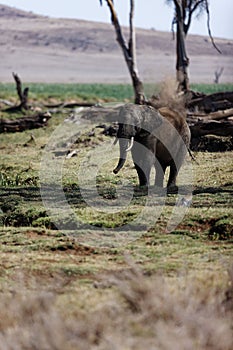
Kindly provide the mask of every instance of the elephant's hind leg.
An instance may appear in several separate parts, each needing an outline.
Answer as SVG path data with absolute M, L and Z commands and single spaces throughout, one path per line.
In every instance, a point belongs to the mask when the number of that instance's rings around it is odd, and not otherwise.
M 170 165 L 170 172 L 167 187 L 168 192 L 172 193 L 176 193 L 178 190 L 178 186 L 176 184 L 176 180 L 179 169 L 177 169 L 177 167 L 174 161 L 172 161 Z

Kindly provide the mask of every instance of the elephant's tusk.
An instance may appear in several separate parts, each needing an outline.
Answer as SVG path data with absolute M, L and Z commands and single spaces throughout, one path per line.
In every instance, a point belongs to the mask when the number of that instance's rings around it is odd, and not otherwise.
M 128 152 L 132 149 L 134 141 L 134 137 L 131 137 L 129 146 L 126 150 L 126 152 Z
M 116 137 L 113 143 L 113 147 L 114 146 L 116 145 L 118 141 L 118 137 Z

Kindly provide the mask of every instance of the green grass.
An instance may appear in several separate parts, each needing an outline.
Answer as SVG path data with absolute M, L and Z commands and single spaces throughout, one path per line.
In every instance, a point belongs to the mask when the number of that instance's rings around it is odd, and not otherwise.
M 28 83 L 24 82 L 23 86 L 28 86 L 30 90 L 29 93 L 29 98 L 34 101 L 43 100 L 43 99 L 47 100 L 58 99 L 62 102 L 73 99 L 83 101 L 93 101 L 97 102 L 100 101 L 104 102 L 113 101 L 120 101 L 133 100 L 134 93 L 133 92 L 132 85 L 128 84 L 56 84 Z M 233 84 L 192 84 L 191 87 L 194 90 L 206 93 L 206 94 L 221 91 L 233 91 Z M 14 99 L 18 97 L 13 83 L 0 83 L 0 98 L 4 99 L 10 96 Z M 148 97 L 159 91 L 159 84 L 144 84 L 145 92 Z
M 233 91 L 233 84 L 191 84 L 191 89 L 208 94 L 217 93 L 215 92 L 220 92 Z
M 119 85 L 111 84 L 60 84 L 24 83 L 23 85 L 29 87 L 29 98 L 33 100 L 52 99 L 59 99 L 59 101 L 66 101 L 72 99 L 83 101 L 115 101 L 131 99 L 133 98 L 133 90 L 131 85 L 123 84 L 117 84 Z M 0 98 L 5 98 L 10 96 L 17 97 L 14 83 L 0 83 Z

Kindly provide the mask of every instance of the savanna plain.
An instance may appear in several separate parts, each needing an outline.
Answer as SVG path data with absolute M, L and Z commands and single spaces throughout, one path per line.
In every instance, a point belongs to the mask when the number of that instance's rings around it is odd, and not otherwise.
M 217 152 L 194 152 L 194 161 L 187 154 L 187 161 L 192 167 L 192 179 L 186 176 L 181 184 L 181 190 L 192 183 L 192 193 L 182 221 L 170 231 L 166 229 L 177 200 L 177 194 L 157 195 L 158 201 L 153 207 L 155 219 L 148 229 L 139 233 L 136 237 L 116 244 L 101 244 L 99 235 L 95 244 L 85 244 L 85 229 L 82 244 L 72 230 L 62 229 L 62 222 L 68 228 L 70 218 L 66 216 L 59 218 L 61 224 L 58 229 L 51 214 L 47 212 L 41 197 L 40 165 L 42 157 L 54 131 L 79 112 L 78 108 L 62 108 L 59 102 L 87 102 L 115 104 L 132 100 L 133 93 L 130 85 L 79 84 L 29 84 L 29 101 L 33 109 L 26 113 L 34 114 L 35 110 L 48 111 L 51 115 L 48 125 L 42 128 L 12 133 L 1 133 L 0 142 L 1 157 L 0 174 L 0 349 L 63 349 L 67 350 L 80 349 L 168 349 L 210 349 L 229 350 L 233 348 L 233 267 L 232 263 L 233 223 L 232 199 L 233 189 L 233 151 Z M 113 138 L 103 134 L 103 128 L 93 127 L 82 131 L 73 139 L 70 149 L 77 156 L 67 157 L 67 145 L 59 144 L 59 150 L 53 149 L 54 160 L 62 161 L 62 184 L 65 200 L 82 223 L 91 225 L 93 232 L 106 228 L 108 234 L 117 234 L 116 229 L 132 222 L 146 207 L 146 196 L 137 186 L 136 172 L 129 156 L 126 165 L 118 175 L 111 173 L 117 159 L 107 160 L 97 173 L 96 186 L 99 196 L 108 204 L 118 199 L 117 187 L 123 183 L 134 188 L 131 200 L 124 208 L 114 213 L 94 210 L 85 200 L 80 189 L 77 172 L 84 157 L 102 144 L 113 143 Z M 1 84 L 1 101 L 6 100 L 17 103 L 17 97 L 14 84 Z M 193 89 L 208 93 L 216 91 L 232 90 L 232 84 L 220 85 L 194 85 Z M 4 111 L 6 106 L 1 102 L 1 118 L 13 119 L 22 117 L 22 113 L 8 113 Z M 145 85 L 147 94 L 155 92 L 159 87 Z M 50 186 L 51 197 L 55 194 Z

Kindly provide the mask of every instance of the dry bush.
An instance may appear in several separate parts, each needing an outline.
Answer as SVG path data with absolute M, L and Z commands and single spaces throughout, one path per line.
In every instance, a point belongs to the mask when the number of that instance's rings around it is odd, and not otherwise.
M 106 277 L 95 286 L 102 289 L 103 293 L 110 288 L 112 292 L 110 300 L 96 305 L 95 309 L 87 311 L 78 309 L 69 316 L 64 306 L 56 305 L 57 299 L 55 292 L 38 292 L 40 286 L 33 292 L 22 288 L 0 293 L 0 348 L 6 350 L 53 350 L 74 350 L 98 349 L 107 350 L 138 349 L 186 350 L 200 349 L 229 350 L 233 348 L 233 268 L 231 271 L 225 288 L 219 286 L 216 282 L 216 275 L 206 275 L 201 278 L 183 278 L 179 284 L 175 278 L 165 280 L 162 276 L 147 277 L 133 267 L 130 270 Z

